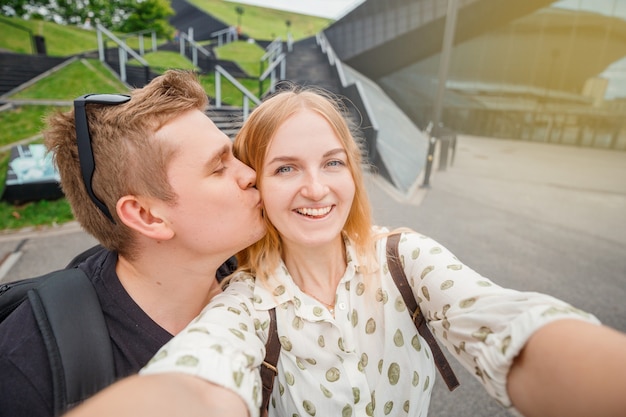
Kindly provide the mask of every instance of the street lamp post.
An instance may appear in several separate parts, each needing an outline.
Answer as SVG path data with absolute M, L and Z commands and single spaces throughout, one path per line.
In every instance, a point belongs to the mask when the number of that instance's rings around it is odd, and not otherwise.
M 439 128 L 442 110 L 444 94 L 448 75 L 449 63 L 455 34 L 458 4 L 458 0 L 448 0 L 448 3 L 444 33 L 441 56 L 440 60 L 437 91 L 433 104 L 433 118 L 427 132 L 429 143 L 424 179 L 422 187 L 429 187 L 430 175 L 432 168 L 436 139 L 431 136 L 433 129 L 436 136 Z

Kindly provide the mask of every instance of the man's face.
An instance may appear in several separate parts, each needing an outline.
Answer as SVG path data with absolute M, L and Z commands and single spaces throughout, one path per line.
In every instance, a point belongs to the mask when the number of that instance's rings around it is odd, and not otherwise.
M 253 170 L 234 157 L 232 150 L 232 142 L 205 114 L 198 110 L 192 110 L 178 117 L 160 129 L 156 136 L 177 150 L 168 167 L 168 177 L 170 185 L 178 197 L 175 206 L 164 207 L 170 227 L 176 232 L 175 238 L 189 250 L 201 253 L 222 254 L 226 258 L 260 239 L 265 234 L 265 227 L 261 217 L 261 201 L 259 192 L 254 188 L 256 175 Z

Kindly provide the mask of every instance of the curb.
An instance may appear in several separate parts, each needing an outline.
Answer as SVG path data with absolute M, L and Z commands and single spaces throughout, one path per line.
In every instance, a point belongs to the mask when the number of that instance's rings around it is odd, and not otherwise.
M 12 230 L 14 229 L 8 229 L 0 231 L 0 242 L 7 242 L 28 239 L 32 239 L 72 233 L 85 233 L 80 224 L 76 221 L 69 221 L 71 222 L 64 223 L 60 225 L 27 227 L 27 228 Z

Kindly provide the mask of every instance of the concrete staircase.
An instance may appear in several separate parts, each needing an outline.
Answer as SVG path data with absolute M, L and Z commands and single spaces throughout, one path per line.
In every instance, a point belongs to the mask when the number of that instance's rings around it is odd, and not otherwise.
M 219 129 L 232 139 L 234 139 L 241 127 L 243 122 L 243 111 L 241 107 L 227 106 L 223 105 L 219 108 L 211 106 L 207 109 L 206 113 Z
M 211 33 L 228 28 L 228 25 L 222 21 L 208 14 L 185 0 L 172 0 L 171 5 L 176 14 L 170 18 L 170 24 L 181 32 L 187 32 L 191 26 L 194 32 L 194 39 L 198 41 L 209 40 Z
M 69 58 L 63 57 L 52 57 L 37 55 L 27 55 L 8 52 L 0 53 L 0 96 L 1 96 L 45 72 L 66 61 Z
M 333 67 L 331 67 L 326 56 L 321 50 L 316 42 L 315 37 L 310 37 L 294 43 L 292 51 L 287 54 L 286 75 L 286 79 L 299 85 L 312 85 L 320 87 L 337 94 L 341 92 L 339 80 Z

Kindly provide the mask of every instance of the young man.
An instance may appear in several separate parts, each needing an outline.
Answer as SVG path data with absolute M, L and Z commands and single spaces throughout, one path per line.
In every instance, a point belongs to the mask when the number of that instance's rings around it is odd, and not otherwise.
M 73 111 L 51 115 L 45 135 L 45 144 L 53 154 L 60 173 L 63 190 L 80 224 L 106 248 L 88 258 L 79 266 L 90 278 L 96 290 L 110 335 L 117 378 L 136 373 L 160 347 L 188 324 L 219 289 L 215 272 L 230 256 L 259 239 L 265 232 L 260 213 L 260 194 L 255 190 L 255 172 L 233 157 L 231 140 L 204 114 L 208 97 L 192 73 L 169 71 L 143 88 L 134 90 L 130 95 L 91 95 L 78 98 Z M 0 416 L 50 416 L 54 414 L 50 364 L 42 336 L 38 329 L 29 302 L 25 301 L 0 326 Z

